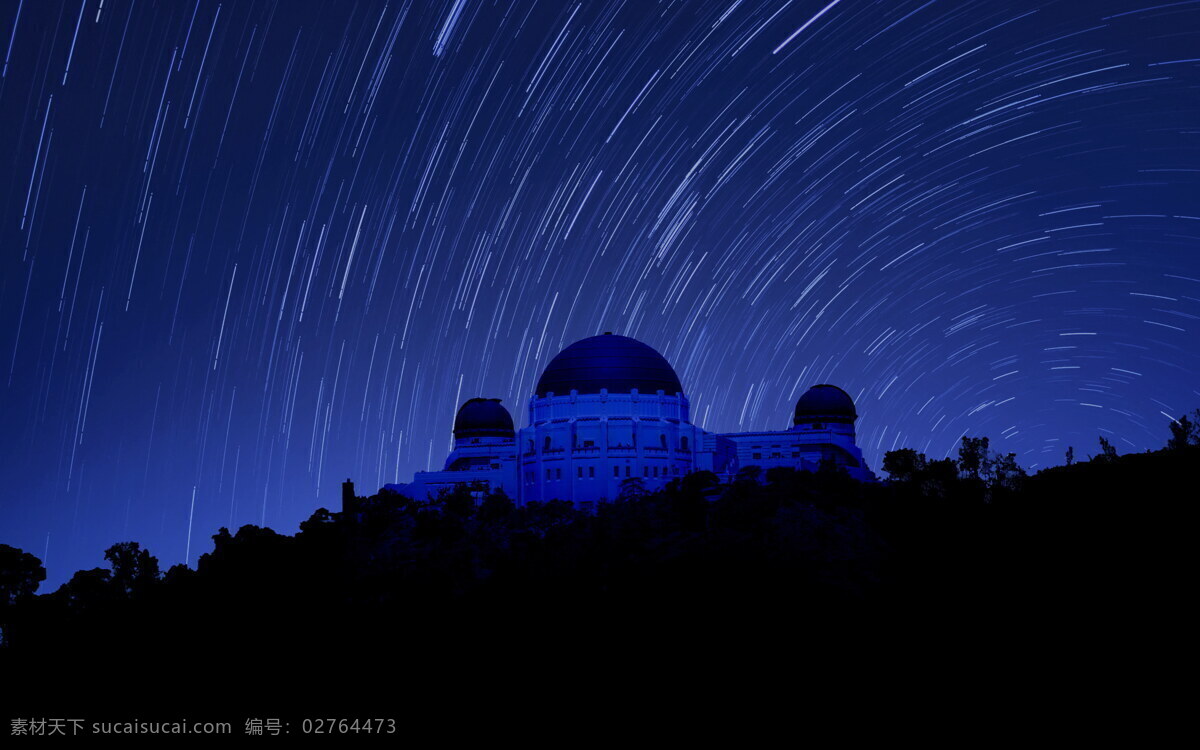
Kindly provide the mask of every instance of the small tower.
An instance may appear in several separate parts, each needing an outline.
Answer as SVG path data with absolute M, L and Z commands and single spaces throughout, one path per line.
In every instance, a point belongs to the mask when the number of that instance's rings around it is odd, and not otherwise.
M 421 501 L 436 497 L 440 492 L 462 486 L 470 487 L 477 498 L 481 496 L 480 483 L 489 491 L 503 490 L 515 496 L 518 490 L 516 480 L 516 441 L 514 425 L 510 414 L 498 398 L 471 398 L 460 407 L 455 418 L 453 431 L 454 441 L 453 447 L 441 471 L 416 472 L 412 482 L 406 485 L 385 485 L 385 489 L 391 489 Z
M 847 470 L 854 478 L 865 481 L 874 481 L 874 475 L 867 466 L 861 450 L 856 444 L 855 423 L 858 416 L 852 397 L 839 387 L 828 384 L 819 384 L 808 389 L 797 402 L 790 432 L 797 434 L 807 445 L 801 445 L 801 453 L 807 459 L 817 463 L 828 461 Z

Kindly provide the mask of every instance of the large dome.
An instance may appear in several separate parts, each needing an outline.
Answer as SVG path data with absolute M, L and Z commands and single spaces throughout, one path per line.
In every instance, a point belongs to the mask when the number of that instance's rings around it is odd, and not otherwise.
M 817 422 L 830 422 L 853 423 L 858 417 L 852 398 L 842 389 L 834 385 L 820 384 L 812 387 L 799 399 L 795 407 L 794 424 Z
M 552 391 L 555 395 L 568 395 L 572 389 L 581 394 L 596 394 L 605 388 L 611 393 L 628 393 L 635 388 L 642 394 L 653 394 L 660 390 L 672 395 L 683 392 L 683 388 L 676 373 L 664 357 L 648 345 L 629 337 L 607 333 L 576 341 L 553 358 L 542 374 L 535 390 L 540 398 Z
M 455 418 L 453 434 L 456 439 L 486 437 L 502 437 L 511 438 L 515 437 L 514 423 L 509 413 L 497 398 L 472 398 L 461 406 Z

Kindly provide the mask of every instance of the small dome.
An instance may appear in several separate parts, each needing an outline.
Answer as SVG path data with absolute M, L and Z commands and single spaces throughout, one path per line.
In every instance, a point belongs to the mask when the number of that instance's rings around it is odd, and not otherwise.
M 535 390 L 540 398 L 551 392 L 557 395 L 568 395 L 572 389 L 582 394 L 597 394 L 604 388 L 611 393 L 629 393 L 634 389 L 644 394 L 652 394 L 662 390 L 671 395 L 684 392 L 678 376 L 664 357 L 648 345 L 629 337 L 607 333 L 577 341 L 558 353 L 544 370 Z
M 494 437 L 515 438 L 514 424 L 510 414 L 501 404 L 499 398 L 472 398 L 463 404 L 456 415 L 453 432 L 455 439 L 486 437 Z
M 833 385 L 822 384 L 811 387 L 797 402 L 794 415 L 794 424 L 818 422 L 853 423 L 858 417 L 852 398 L 842 389 Z

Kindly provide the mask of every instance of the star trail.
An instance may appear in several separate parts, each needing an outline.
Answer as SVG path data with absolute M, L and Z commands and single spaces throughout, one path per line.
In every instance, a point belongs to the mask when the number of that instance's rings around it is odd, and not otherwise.
M 46 561 L 51 585 L 97 564 L 112 542 L 138 539 L 165 563 L 194 562 L 218 527 L 256 523 L 289 533 L 318 506 L 335 508 L 346 476 L 368 491 L 441 462 L 457 405 L 471 396 L 501 397 L 520 425 L 538 373 L 565 344 L 608 330 L 637 338 L 662 351 L 681 376 L 697 424 L 715 432 L 782 428 L 808 385 L 836 382 L 856 399 L 860 443 L 872 467 L 899 446 L 950 456 L 964 435 L 983 435 L 1033 469 L 1062 463 L 1068 445 L 1083 459 L 1104 435 L 1123 453 L 1163 446 L 1171 419 L 1200 406 L 1200 3 L 803 0 L 694 2 L 400 2 L 9 0 L 0 4 L 0 137 L 8 164 L 0 198 L 0 533 Z

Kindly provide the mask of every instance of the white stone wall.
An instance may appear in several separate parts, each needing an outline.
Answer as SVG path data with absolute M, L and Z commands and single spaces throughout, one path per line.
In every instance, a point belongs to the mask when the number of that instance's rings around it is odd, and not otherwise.
M 684 394 L 640 394 L 635 391 L 629 394 L 550 394 L 530 399 L 530 426 L 519 431 L 519 481 L 521 502 L 567 500 L 584 507 L 596 502 L 618 498 L 624 479 L 639 478 L 646 490 L 655 490 L 695 469 L 695 454 L 700 448 L 705 431 L 689 423 L 689 404 Z
M 560 499 L 588 509 L 598 502 L 618 499 L 625 479 L 639 478 L 645 490 L 653 491 L 693 471 L 710 470 L 727 482 L 740 467 L 756 465 L 765 470 L 779 465 L 815 472 L 823 458 L 832 458 L 858 480 L 875 480 L 855 442 L 854 425 L 842 423 L 804 423 L 785 431 L 714 434 L 690 423 L 690 404 L 683 393 L 577 394 L 534 396 L 528 405 L 529 425 L 519 430 L 516 438 L 465 438 L 457 441 L 441 472 L 418 472 L 410 485 L 391 485 L 421 500 L 443 488 L 466 482 L 485 481 L 491 489 L 501 488 L 518 503 Z

